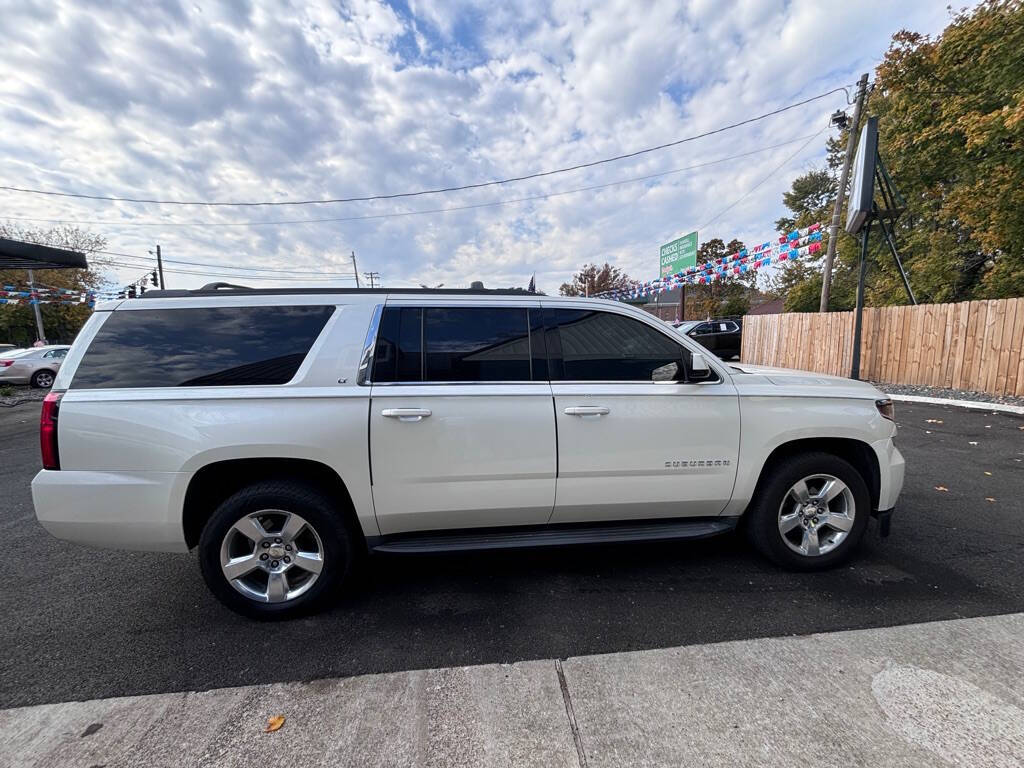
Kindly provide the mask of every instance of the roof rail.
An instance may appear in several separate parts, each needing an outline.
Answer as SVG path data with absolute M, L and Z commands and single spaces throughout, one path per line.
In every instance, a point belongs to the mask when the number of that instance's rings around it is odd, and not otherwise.
M 250 290 L 254 290 L 249 286 L 245 286 L 223 282 L 212 282 L 202 286 L 201 290 L 205 291 L 225 289 Z
M 198 289 L 164 289 L 150 290 L 140 296 L 141 299 L 238 295 L 312 295 L 325 294 L 376 295 L 399 294 L 428 295 L 530 296 L 541 298 L 541 294 L 531 293 L 522 288 L 499 289 L 473 288 L 468 289 L 430 288 L 318 288 L 314 287 L 290 288 L 255 288 L 219 282 L 205 285 Z

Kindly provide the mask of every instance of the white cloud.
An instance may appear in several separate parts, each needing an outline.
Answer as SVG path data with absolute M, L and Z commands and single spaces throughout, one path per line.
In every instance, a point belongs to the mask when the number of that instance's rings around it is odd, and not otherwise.
M 234 200 L 288 200 L 389 193 L 482 181 L 584 162 L 696 134 L 850 82 L 875 65 L 899 27 L 935 34 L 947 20 L 946 12 L 931 0 L 897 3 L 818 0 L 651 3 L 622 0 L 600 4 L 555 0 L 550 5 L 440 2 L 258 4 L 173 3 L 18 3 L 0 16 L 0 153 L 0 180 L 9 185 L 139 197 Z M 110 250 L 143 256 L 158 241 L 168 259 L 331 272 L 349 270 L 348 251 L 356 249 L 361 269 L 379 271 L 390 285 L 419 283 L 524 285 L 535 271 L 541 288 L 551 292 L 583 262 L 612 260 L 640 279 L 655 276 L 658 244 L 709 220 L 794 154 L 799 142 L 727 163 L 637 183 L 508 205 L 427 215 L 272 227 L 181 227 L 183 221 L 216 223 L 361 216 L 478 204 L 589 186 L 692 165 L 813 134 L 845 100 L 839 95 L 741 129 L 626 161 L 519 184 L 413 199 L 294 208 L 192 208 L 49 198 L 0 192 L 1 216 L 116 221 L 92 228 L 109 236 Z M 797 174 L 823 159 L 825 134 L 700 236 L 764 240 L 782 211 L 781 194 Z M 168 273 L 173 286 L 196 286 L 206 278 Z M 116 281 L 131 280 L 145 270 L 118 268 Z

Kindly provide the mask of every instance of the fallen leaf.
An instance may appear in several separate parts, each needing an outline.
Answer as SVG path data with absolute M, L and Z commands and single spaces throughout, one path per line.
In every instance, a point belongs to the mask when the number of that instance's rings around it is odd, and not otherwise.
M 941 486 L 935 486 L 935 490 L 941 492 L 948 492 L 948 488 L 940 485 Z
M 943 420 L 939 419 L 926 419 L 926 423 L 935 424 L 944 424 Z
M 992 497 L 986 497 L 986 501 L 992 503 L 996 502 L 996 499 Z
M 978 445 L 978 442 L 976 441 L 969 441 L 969 444 L 974 446 Z
M 992 472 L 988 471 L 984 471 L 984 474 L 987 476 L 992 476 Z
M 282 715 L 276 715 L 268 718 L 267 725 L 264 732 L 267 733 L 274 732 L 280 729 L 283 725 L 285 721 L 285 717 Z

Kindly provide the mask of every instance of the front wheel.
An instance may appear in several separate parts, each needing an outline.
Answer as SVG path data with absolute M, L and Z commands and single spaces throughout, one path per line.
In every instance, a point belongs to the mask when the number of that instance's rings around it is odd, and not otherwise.
M 199 544 L 200 567 L 209 588 L 220 601 L 236 612 L 256 619 L 284 619 L 313 611 L 326 603 L 347 575 L 353 558 L 351 539 L 338 509 L 330 499 L 314 488 L 288 481 L 267 481 L 249 486 L 235 493 L 219 506 L 203 529 Z
M 747 529 L 753 544 L 764 555 L 779 565 L 794 570 L 818 570 L 836 566 L 850 557 L 858 546 L 866 530 L 870 513 L 870 496 L 864 479 L 850 463 L 834 455 L 822 453 L 810 453 L 789 458 L 767 469 L 771 474 L 758 490 L 758 495 L 747 513 L 750 517 Z

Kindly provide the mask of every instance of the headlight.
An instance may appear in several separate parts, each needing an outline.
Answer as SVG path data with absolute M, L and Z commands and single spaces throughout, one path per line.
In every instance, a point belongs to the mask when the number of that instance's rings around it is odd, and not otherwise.
M 895 422 L 894 411 L 894 404 L 892 400 L 888 398 L 875 400 L 876 407 L 881 416 L 891 421 Z

